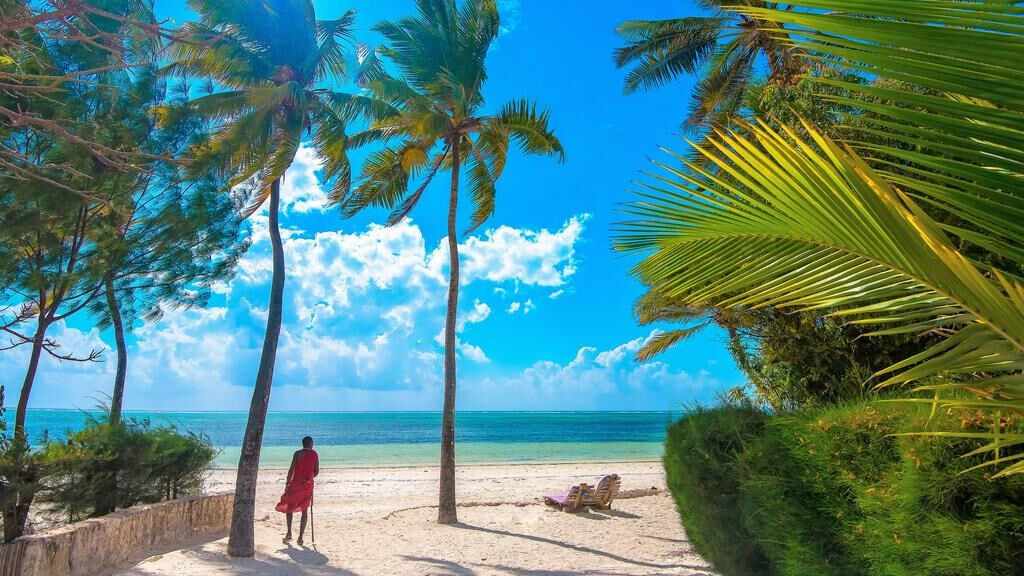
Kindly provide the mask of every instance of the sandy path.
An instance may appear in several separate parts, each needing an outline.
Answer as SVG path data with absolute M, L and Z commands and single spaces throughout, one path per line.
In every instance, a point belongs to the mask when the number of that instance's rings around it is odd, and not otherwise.
M 437 469 L 428 467 L 376 469 L 338 469 L 321 471 L 315 504 L 316 548 L 304 547 L 282 545 L 283 516 L 273 511 L 284 480 L 284 471 L 263 471 L 257 498 L 256 558 L 232 560 L 225 555 L 226 539 L 191 546 L 148 559 L 122 573 L 126 575 L 194 576 L 211 574 L 278 575 L 509 575 L 549 576 L 566 574 L 622 575 L 645 574 L 712 575 L 711 571 L 691 550 L 665 486 L 660 463 L 640 463 L 465 466 L 458 469 L 459 525 L 443 526 L 436 525 Z M 623 491 L 658 488 L 660 494 L 616 501 L 614 510 L 567 514 L 543 505 L 537 497 L 580 481 L 596 482 L 601 473 L 616 472 L 623 478 Z M 210 490 L 227 490 L 233 486 L 234 471 L 219 471 L 210 480 Z

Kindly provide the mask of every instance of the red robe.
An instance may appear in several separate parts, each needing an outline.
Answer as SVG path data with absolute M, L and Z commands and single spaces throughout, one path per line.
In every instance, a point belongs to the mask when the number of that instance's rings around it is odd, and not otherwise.
M 318 465 L 318 454 L 312 450 L 303 450 L 294 467 L 291 480 L 287 484 L 286 489 L 276 507 L 277 511 L 284 513 L 293 513 L 307 509 L 313 500 L 314 475 Z

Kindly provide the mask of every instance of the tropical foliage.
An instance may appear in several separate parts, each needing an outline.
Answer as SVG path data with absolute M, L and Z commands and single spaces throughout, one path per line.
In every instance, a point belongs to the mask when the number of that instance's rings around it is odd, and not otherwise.
M 350 181 L 348 161 L 344 153 L 347 105 L 353 98 L 329 90 L 328 83 L 345 75 L 345 51 L 350 42 L 354 11 L 334 20 L 317 20 L 311 1 L 286 0 L 222 2 L 210 0 L 190 0 L 189 6 L 200 15 L 200 21 L 183 24 L 169 50 L 172 61 L 162 69 L 167 75 L 196 76 L 211 80 L 218 89 L 189 102 L 187 109 L 220 124 L 209 140 L 192 151 L 194 169 L 207 171 L 211 166 L 228 176 L 228 186 L 248 185 L 253 194 L 246 212 L 251 215 L 267 203 L 273 267 L 266 332 L 238 468 L 229 553 L 236 556 L 254 555 L 253 526 L 257 472 L 264 425 L 268 407 L 282 317 L 285 265 L 279 222 L 281 179 L 294 158 L 304 134 L 308 134 L 323 160 L 326 177 L 335 181 L 335 191 L 348 189 Z M 172 108 L 164 112 L 164 122 L 178 120 Z
M 97 0 L 69 3 L 54 1 L 2 0 L 0 6 L 0 82 L 5 87 L 0 102 L 0 138 L 5 140 L 17 133 L 30 133 L 42 139 L 90 149 L 97 164 L 111 170 L 138 168 L 146 163 L 146 157 L 136 151 L 118 148 L 90 133 L 68 128 L 77 118 L 61 105 L 99 76 L 115 72 L 125 72 L 145 65 L 149 57 L 146 53 L 157 47 L 166 33 L 156 21 L 150 2 L 143 0 Z M 88 195 L 88 191 L 69 186 L 68 179 L 75 174 L 76 166 L 50 158 L 24 154 L 12 147 L 0 147 L 0 171 L 47 184 L 80 195 Z M 62 58 L 74 59 L 76 66 L 60 66 Z M 61 50 L 69 46 L 75 46 L 73 51 Z
M 741 111 L 751 84 L 758 75 L 758 67 L 767 66 L 772 82 L 788 81 L 798 73 L 806 62 L 780 32 L 784 28 L 782 23 L 742 9 L 749 8 L 785 9 L 784 4 L 757 0 L 726 2 L 719 0 L 700 0 L 697 4 L 711 12 L 711 16 L 698 16 L 652 21 L 627 21 L 618 26 L 617 32 L 627 43 L 614 54 L 615 64 L 621 68 L 630 67 L 625 80 L 626 93 L 660 87 L 685 75 L 701 73 L 692 94 L 689 115 L 685 122 L 692 127 L 707 126 L 728 126 Z
M 55 442 L 47 446 L 43 456 L 43 466 L 46 474 L 41 480 L 40 501 L 47 504 L 47 515 L 61 521 L 72 522 L 140 504 L 160 502 L 199 492 L 202 488 L 202 476 L 210 467 L 216 452 L 206 436 L 176 429 L 170 425 L 156 426 L 151 421 L 129 418 L 111 424 L 109 410 L 101 410 L 98 416 L 90 416 L 83 429 L 68 435 L 64 442 Z
M 854 402 L 774 416 L 741 405 L 691 412 L 668 430 L 665 465 L 668 482 L 694 548 L 724 576 L 794 576 L 806 574 L 872 576 L 897 574 L 962 575 L 1018 574 L 1023 565 L 1024 536 L 1014 521 L 1023 511 L 1024 475 L 993 480 L 983 469 L 963 474 L 959 456 L 984 444 L 976 439 L 949 440 L 899 435 L 922 428 L 937 431 L 984 431 L 992 422 L 972 410 L 955 410 L 932 417 L 928 407 L 881 406 L 872 402 Z M 981 463 L 983 458 L 975 454 L 967 464 Z
M 823 96 L 866 112 L 857 119 L 859 132 L 880 135 L 912 146 L 875 144 L 851 136 L 839 143 L 810 124 L 775 129 L 757 118 L 741 133 L 717 129 L 698 150 L 709 162 L 708 168 L 675 156 L 685 169 L 660 163 L 666 174 L 626 210 L 636 218 L 623 224 L 616 246 L 621 250 L 650 252 L 635 272 L 666 296 L 711 306 L 774 307 L 796 310 L 823 310 L 854 325 L 871 327 L 871 335 L 928 334 L 942 337 L 938 344 L 876 372 L 878 387 L 911 384 L 909 391 L 935 407 L 974 407 L 1018 415 L 1024 408 L 1024 286 L 1020 276 L 970 257 L 968 247 L 979 247 L 1020 268 L 1024 203 L 1017 192 L 1022 176 L 1020 146 L 1024 129 L 1019 70 L 1013 63 L 1024 57 L 1024 31 L 1014 6 L 931 1 L 910 4 L 879 0 L 859 1 L 853 14 L 849 3 L 827 0 L 806 0 L 790 10 L 767 7 L 739 7 L 740 13 L 786 26 L 785 41 L 817 61 L 828 61 L 846 70 L 904 82 L 916 88 L 820 77 L 813 81 L 845 89 L 851 96 Z M 1024 471 L 1024 455 L 1011 449 L 1024 443 L 1024 435 L 1007 430 L 998 417 L 987 432 L 946 432 L 942 435 L 987 439 L 977 451 L 989 454 L 1002 475 Z M 956 216 L 956 224 L 928 215 L 931 210 Z
M 155 74 L 156 38 L 160 33 L 152 21 L 128 20 L 149 14 L 128 1 L 75 5 L 67 15 L 92 15 L 61 26 L 77 33 L 59 34 L 42 25 L 11 33 L 34 46 L 23 60 L 4 61 L 5 73 L 28 83 L 0 95 L 0 107 L 25 111 L 42 122 L 13 122 L 0 128 L 3 149 L 27 161 L 23 167 L 0 169 L 0 328 L 5 338 L 4 349 L 24 346 L 30 350 L 9 440 L 3 446 L 5 463 L 3 509 L 6 539 L 21 535 L 42 469 L 39 450 L 29 445 L 26 416 L 42 354 L 62 360 L 99 361 L 100 350 L 83 353 L 66 349 L 48 334 L 51 326 L 91 310 L 102 324 L 116 316 L 118 344 L 137 320 L 156 321 L 162 309 L 204 305 L 213 283 L 227 277 L 245 246 L 240 240 L 239 217 L 230 197 L 219 193 L 208 175 L 195 174 L 191 182 L 181 182 L 180 152 L 203 136 L 206 126 L 193 118 L 174 127 L 156 128 L 150 107 L 167 101 L 166 83 Z M 126 347 L 118 345 L 118 368 L 113 387 L 111 420 L 119 420 L 126 361 Z M 20 4 L 7 14 L 44 21 L 47 17 Z M 148 31 L 140 37 L 126 31 L 125 27 Z M 45 177 L 37 177 L 33 167 L 44 168 Z
M 466 0 L 460 7 L 455 0 L 417 0 L 418 15 L 374 26 L 387 43 L 364 60 L 360 80 L 368 96 L 350 98 L 349 115 L 369 119 L 369 127 L 347 138 L 349 149 L 376 142 L 385 146 L 370 153 L 354 188 L 331 194 L 346 215 L 353 215 L 370 206 L 391 209 L 388 224 L 400 222 L 413 210 L 436 175 L 448 169 L 451 175 L 448 204 L 449 284 L 445 326 L 444 395 L 439 506 L 439 523 L 457 522 L 455 503 L 455 463 L 456 321 L 459 285 L 458 230 L 456 220 L 462 170 L 466 169 L 473 212 L 467 232 L 473 231 L 495 213 L 496 183 L 504 169 L 511 144 L 516 144 L 523 153 L 564 157 L 562 146 L 549 127 L 549 116 L 526 98 L 506 103 L 493 114 L 484 114 L 483 86 L 487 78 L 485 59 L 499 29 L 499 17 L 495 0 Z M 384 63 L 392 64 L 400 74 L 391 75 Z

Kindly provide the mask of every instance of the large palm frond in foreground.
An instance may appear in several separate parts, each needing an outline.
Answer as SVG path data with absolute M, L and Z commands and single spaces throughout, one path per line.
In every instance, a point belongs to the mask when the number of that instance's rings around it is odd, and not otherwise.
M 1020 264 L 1024 237 L 1024 202 L 1019 191 L 1024 179 L 1024 98 L 1022 73 L 1013 64 L 1024 60 L 1021 9 L 1010 5 L 979 5 L 941 0 L 909 2 L 886 0 L 803 0 L 795 11 L 743 8 L 752 15 L 788 25 L 786 40 L 815 57 L 835 61 L 848 68 L 914 84 L 906 89 L 846 84 L 850 93 L 863 95 L 848 102 L 873 113 L 857 120 L 862 130 L 882 132 L 906 146 L 835 142 L 810 125 L 804 140 L 793 130 L 776 131 L 759 122 L 740 133 L 717 130 L 699 150 L 708 167 L 681 159 L 686 170 L 668 166 L 626 211 L 636 218 L 621 225 L 617 248 L 650 253 L 635 269 L 639 278 L 670 296 L 708 305 L 773 306 L 801 310 L 829 309 L 851 322 L 874 327 L 873 334 L 930 333 L 946 336 L 938 345 L 879 372 L 880 386 L 915 384 L 911 389 L 930 394 L 935 405 L 991 409 L 997 416 L 991 431 L 961 434 L 990 441 L 982 450 L 1003 466 L 999 474 L 1024 473 L 1024 455 L 1006 449 L 1024 444 L 1024 435 L 1004 432 L 999 415 L 1024 412 L 1024 286 L 1013 265 L 999 269 L 966 256 L 965 246 L 981 247 L 999 261 Z M 938 212 L 954 218 L 941 224 L 928 215 Z M 923 95 L 920 87 L 942 92 L 944 96 Z

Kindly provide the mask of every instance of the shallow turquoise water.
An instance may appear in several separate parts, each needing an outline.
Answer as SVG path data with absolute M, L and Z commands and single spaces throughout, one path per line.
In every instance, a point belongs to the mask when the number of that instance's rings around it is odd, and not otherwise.
M 601 460 L 650 460 L 660 458 L 666 427 L 674 415 L 667 412 L 460 412 L 456 418 L 457 458 L 460 463 L 550 462 Z M 268 413 L 261 456 L 262 464 L 267 467 L 286 467 L 304 435 L 313 435 L 323 465 L 336 467 L 435 465 L 439 458 L 440 412 L 377 412 L 369 413 Z M 205 435 L 221 450 L 215 462 L 217 467 L 232 468 L 236 466 L 247 417 L 245 412 L 127 412 L 125 417 L 149 420 L 158 425 L 171 425 Z M 46 435 L 55 441 L 84 426 L 89 414 L 72 410 L 29 410 L 26 427 L 34 442 L 41 442 Z
M 583 444 L 556 442 L 481 443 L 477 442 L 457 443 L 457 461 L 461 464 L 487 464 L 523 462 L 627 461 L 656 460 L 661 458 L 663 445 L 659 442 L 590 442 Z M 420 444 L 407 444 L 316 445 L 322 467 L 356 467 L 437 466 L 440 455 L 439 444 Z M 261 451 L 261 468 L 287 468 L 295 448 L 282 446 L 265 446 Z M 214 464 L 219 468 L 236 468 L 239 456 L 239 447 L 223 447 Z

